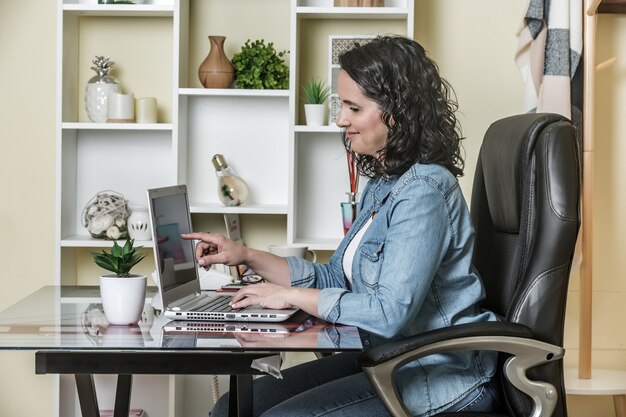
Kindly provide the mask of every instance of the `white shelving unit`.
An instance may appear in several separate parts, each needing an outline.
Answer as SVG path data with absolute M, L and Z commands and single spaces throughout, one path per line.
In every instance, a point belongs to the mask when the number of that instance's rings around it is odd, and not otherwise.
M 57 144 L 56 189 L 56 284 L 74 284 L 78 282 L 77 265 L 83 249 L 109 247 L 111 242 L 91 238 L 81 223 L 82 208 L 98 191 L 109 190 L 120 192 L 133 203 L 145 203 L 146 189 L 184 183 L 188 185 L 192 214 L 284 215 L 287 226 L 286 242 L 308 244 L 312 249 L 334 250 L 343 235 L 339 203 L 345 200 L 348 189 L 347 164 L 337 126 L 309 127 L 301 124 L 300 84 L 309 77 L 325 78 L 328 71 L 328 36 L 333 35 L 372 35 L 380 33 L 395 33 L 412 36 L 414 17 L 413 0 L 388 0 L 381 8 L 334 8 L 332 0 L 283 0 L 290 17 L 288 22 L 290 82 L 289 90 L 196 89 L 195 64 L 203 59 L 190 49 L 190 43 L 207 41 L 196 39 L 196 33 L 212 33 L 211 27 L 196 28 L 189 10 L 201 4 L 217 14 L 231 0 L 202 0 L 147 0 L 141 5 L 101 5 L 81 4 L 79 0 L 58 0 L 56 140 Z M 159 109 L 159 124 L 90 123 L 83 109 L 83 88 L 89 77 L 94 48 L 116 61 L 120 81 L 153 78 Z M 206 416 L 210 405 L 208 383 L 206 390 L 184 390 L 186 382 L 198 383 L 198 377 L 142 377 L 141 384 L 150 386 L 148 391 L 134 390 L 132 408 L 145 408 L 151 417 Z M 249 203 L 240 207 L 224 207 L 217 199 L 216 181 L 210 159 L 214 153 L 223 153 L 250 186 Z M 60 377 L 58 416 L 79 416 L 73 378 Z M 160 39 L 159 45 L 142 45 L 133 40 L 132 32 L 126 37 L 101 37 L 89 32 L 89 25 L 120 28 L 121 33 L 146 30 Z M 237 10 L 240 14 L 252 13 L 261 17 L 264 11 L 261 2 L 249 0 Z M 142 58 L 135 68 L 128 68 L 120 57 L 136 54 L 140 49 Z M 110 378 L 96 378 L 98 390 L 114 391 Z M 103 409 L 112 407 L 112 399 L 105 394 L 101 399 Z M 152 247 L 152 241 L 138 242 L 145 247 Z
M 333 7 L 333 0 L 292 0 L 291 23 L 290 68 L 292 68 L 290 83 L 291 98 L 289 113 L 293 117 L 289 140 L 290 170 L 288 225 L 288 242 L 306 244 L 313 250 L 334 250 L 343 236 L 341 225 L 340 202 L 347 201 L 348 183 L 347 164 L 339 129 L 335 125 L 314 128 L 300 125 L 298 97 L 299 87 L 305 79 L 312 76 L 326 80 L 328 72 L 328 36 L 333 35 L 351 35 L 355 37 L 391 33 L 412 37 L 414 30 L 414 2 L 410 0 L 387 0 L 384 7 L 375 8 L 365 7 Z M 304 51 L 321 49 L 325 54 L 326 64 L 319 73 L 312 73 L 302 64 Z M 323 30 L 332 25 L 328 22 L 335 22 L 335 27 L 344 27 L 343 31 L 329 32 Z

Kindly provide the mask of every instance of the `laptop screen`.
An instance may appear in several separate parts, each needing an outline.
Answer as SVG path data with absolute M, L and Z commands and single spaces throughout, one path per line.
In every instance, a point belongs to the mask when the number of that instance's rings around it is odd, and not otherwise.
M 196 265 L 194 258 L 194 245 L 193 241 L 184 240 L 180 237 L 181 233 L 190 233 L 192 229 L 189 211 L 187 195 L 185 186 L 176 186 L 150 190 L 149 195 L 153 225 L 153 235 L 155 247 L 155 258 L 160 278 L 160 285 L 164 293 L 177 287 L 197 279 Z

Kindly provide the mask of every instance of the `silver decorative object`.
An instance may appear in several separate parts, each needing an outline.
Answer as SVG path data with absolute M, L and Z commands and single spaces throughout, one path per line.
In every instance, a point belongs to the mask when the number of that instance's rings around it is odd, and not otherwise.
M 120 93 L 120 88 L 116 79 L 109 74 L 114 64 L 109 57 L 98 56 L 91 62 L 95 65 L 91 69 L 95 71 L 96 75 L 89 80 L 85 88 L 85 107 L 88 117 L 94 122 L 99 123 L 103 123 L 107 122 L 108 116 L 108 95 L 113 92 Z

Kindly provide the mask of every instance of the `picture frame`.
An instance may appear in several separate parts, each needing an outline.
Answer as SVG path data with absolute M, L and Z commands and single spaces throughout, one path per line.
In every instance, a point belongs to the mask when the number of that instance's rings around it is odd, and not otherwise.
M 341 105 L 338 95 L 337 86 L 337 79 L 340 69 L 339 60 L 339 56 L 343 53 L 349 50 L 358 44 L 363 44 L 369 42 L 378 35 L 367 34 L 369 35 L 329 35 L 329 39 L 328 44 L 329 48 L 328 55 L 329 62 L 328 67 L 328 82 L 331 93 L 328 100 L 328 125 L 335 125 Z

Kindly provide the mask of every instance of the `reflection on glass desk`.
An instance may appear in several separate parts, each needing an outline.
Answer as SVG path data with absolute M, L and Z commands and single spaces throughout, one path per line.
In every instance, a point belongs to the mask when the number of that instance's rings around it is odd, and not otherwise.
M 361 350 L 362 346 L 357 329 L 350 326 L 333 325 L 313 318 L 302 312 L 283 323 L 258 323 L 178 322 L 159 316 L 148 303 L 143 312 L 141 322 L 136 326 L 121 326 L 109 325 L 104 315 L 99 297 L 98 286 L 66 287 L 44 287 L 18 303 L 0 313 L 0 349 L 21 349 L 44 350 L 60 349 L 77 350 L 87 349 L 152 350 L 192 350 L 261 351 L 312 351 Z

